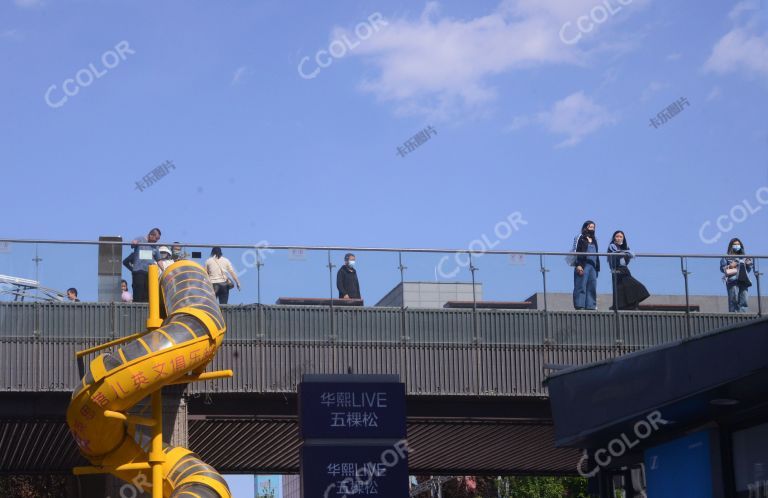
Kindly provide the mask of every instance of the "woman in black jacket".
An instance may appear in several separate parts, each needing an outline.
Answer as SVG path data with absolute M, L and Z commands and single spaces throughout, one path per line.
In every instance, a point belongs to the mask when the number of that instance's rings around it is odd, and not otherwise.
M 608 262 L 613 274 L 614 294 L 614 303 L 611 309 L 630 310 L 638 308 L 639 303 L 648 298 L 650 295 L 645 286 L 633 277 L 629 270 L 628 265 L 634 255 L 630 250 L 625 235 L 623 231 L 617 231 L 613 233 L 612 241 L 607 250 L 608 253 L 617 253 L 617 256 L 608 256 Z
M 597 310 L 596 293 L 596 287 L 597 279 L 600 269 L 600 264 L 599 257 L 584 254 L 576 257 L 574 275 L 574 283 L 573 300 L 575 309 L 580 310 L 584 309 L 589 310 Z M 594 253 L 598 252 L 598 245 L 595 236 L 595 230 L 596 226 L 593 221 L 589 220 L 582 225 L 581 234 L 577 240 L 575 252 L 580 253 Z

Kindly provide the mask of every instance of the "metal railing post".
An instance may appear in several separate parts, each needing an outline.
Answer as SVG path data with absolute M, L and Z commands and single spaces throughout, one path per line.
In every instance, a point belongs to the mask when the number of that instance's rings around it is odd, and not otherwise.
M 547 295 L 547 282 L 546 275 L 549 271 L 544 264 L 544 256 L 540 254 L 539 257 L 540 267 L 540 271 L 542 275 L 543 289 L 543 311 L 545 330 L 545 334 L 544 343 L 553 342 L 550 331 L 549 320 L 548 306 Z
M 476 285 L 475 272 L 480 268 L 475 267 L 473 261 L 471 252 L 469 252 L 469 268 L 471 273 L 472 281 L 473 308 L 473 337 L 475 343 L 479 342 L 478 332 L 477 327 L 477 308 L 476 289 Z
M 330 304 L 329 308 L 330 318 L 330 339 L 333 340 L 336 338 L 335 332 L 334 321 L 334 306 L 333 304 L 334 300 L 333 285 L 333 270 L 335 266 L 332 262 L 331 256 L 331 252 L 329 249 L 327 252 L 327 258 L 328 262 L 327 266 L 329 270 L 329 292 Z
M 753 258 L 753 272 L 755 276 L 756 280 L 757 294 L 758 312 L 758 316 L 762 317 L 762 302 L 761 285 L 760 278 L 762 274 L 759 270 L 759 258 Z
M 400 282 L 402 295 L 401 300 L 400 310 L 401 320 L 401 340 L 406 340 L 408 337 L 406 326 L 407 323 L 405 315 L 405 299 L 404 276 L 404 271 L 408 268 L 403 265 L 402 256 L 402 251 L 398 251 L 398 268 L 400 272 Z
M 256 263 L 257 273 L 257 304 L 261 305 L 261 280 L 260 278 L 261 268 L 264 264 L 261 259 L 261 254 L 259 249 L 257 249 L 257 259 Z
M 612 283 L 613 301 L 613 305 L 615 328 L 615 344 L 621 344 L 623 343 L 621 331 L 617 293 L 617 270 L 611 267 Z M 610 262 L 609 265 L 610 268 Z
M 687 258 L 681 256 L 680 261 L 681 267 L 681 271 L 684 277 L 685 288 L 686 314 L 686 328 L 687 336 L 691 338 L 691 327 L 690 306 L 689 285 L 689 281 L 688 277 L 690 273 L 687 268 Z

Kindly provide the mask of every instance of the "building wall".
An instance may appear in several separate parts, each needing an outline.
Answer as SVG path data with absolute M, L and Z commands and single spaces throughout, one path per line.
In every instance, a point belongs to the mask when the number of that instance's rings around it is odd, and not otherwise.
M 399 307 L 403 306 L 416 309 L 430 309 L 443 308 L 448 301 L 473 301 L 472 282 L 406 282 L 403 284 L 399 284 L 374 306 L 381 307 Z M 482 301 L 482 283 L 475 283 L 475 299 Z
M 282 484 L 283 494 L 283 498 L 300 498 L 300 476 L 296 474 L 291 474 L 287 475 L 283 475 Z

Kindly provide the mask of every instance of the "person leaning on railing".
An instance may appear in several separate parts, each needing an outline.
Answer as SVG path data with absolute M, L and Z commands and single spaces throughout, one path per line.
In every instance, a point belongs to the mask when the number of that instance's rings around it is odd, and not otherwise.
M 734 257 L 725 257 L 720 259 L 720 267 L 727 288 L 729 312 L 748 312 L 748 289 L 752 284 L 747 274 L 753 269 L 753 262 L 751 258 L 744 258 L 745 250 L 741 240 L 737 238 L 734 238 L 729 241 L 727 253 Z
M 608 262 L 614 277 L 614 303 L 610 309 L 629 310 L 637 309 L 640 302 L 648 298 L 650 295 L 645 286 L 631 275 L 628 265 L 634 255 L 629 248 L 624 232 L 619 230 L 614 233 L 610 244 L 607 251 L 609 253 L 616 253 L 616 256 L 608 256 Z
M 159 228 L 153 228 L 146 237 L 137 237 L 131 243 L 132 253 L 127 256 L 123 261 L 123 265 L 132 273 L 132 286 L 134 302 L 148 302 L 148 267 L 160 258 L 156 247 L 147 244 L 153 244 L 159 241 L 161 236 L 161 232 Z

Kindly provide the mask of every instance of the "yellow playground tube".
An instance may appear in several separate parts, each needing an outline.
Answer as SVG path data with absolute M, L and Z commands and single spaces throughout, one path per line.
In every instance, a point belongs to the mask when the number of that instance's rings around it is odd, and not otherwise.
M 232 498 L 225 481 L 215 469 L 203 462 L 188 449 L 165 445 L 162 441 L 162 411 L 161 388 L 168 385 L 232 376 L 232 371 L 203 373 L 222 342 L 226 327 L 211 285 L 203 268 L 191 261 L 179 261 L 166 269 L 159 284 L 165 303 L 166 318 L 162 322 L 159 316 L 158 266 L 150 266 L 149 277 L 150 314 L 147 331 L 79 352 L 78 357 L 120 344 L 115 350 L 100 354 L 91 361 L 81 382 L 75 390 L 67 412 L 67 422 L 81 452 L 94 466 L 75 468 L 75 474 L 109 473 L 125 481 L 152 483 L 152 498 Z M 147 396 L 152 396 L 152 418 L 125 413 Z

